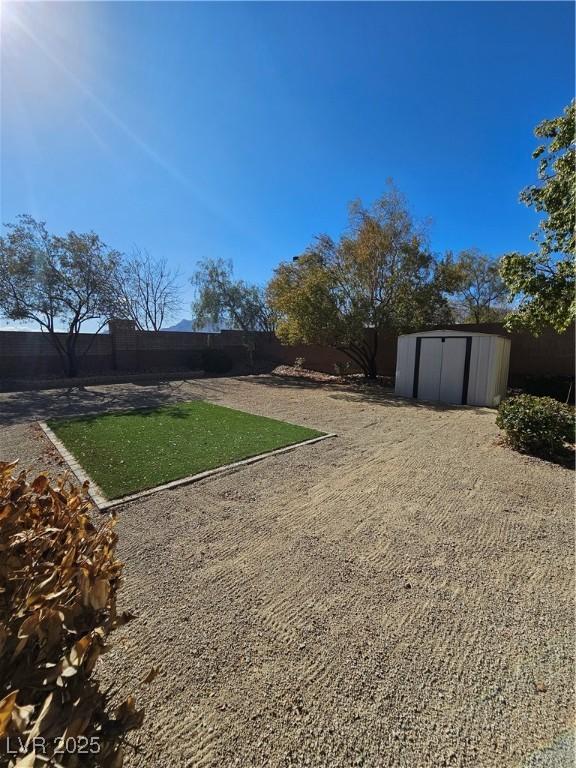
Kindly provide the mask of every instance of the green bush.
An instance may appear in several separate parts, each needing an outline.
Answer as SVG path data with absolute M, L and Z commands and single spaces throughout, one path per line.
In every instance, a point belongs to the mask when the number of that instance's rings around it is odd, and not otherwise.
M 572 408 L 549 397 L 540 397 L 529 395 L 520 395 L 504 400 L 499 407 L 496 423 L 506 434 L 507 442 L 517 450 L 546 458 L 552 458 L 562 453 L 566 442 L 575 442 L 575 433 L 574 412 Z
M 202 362 L 203 370 L 208 373 L 221 374 L 229 372 L 233 366 L 233 361 L 229 355 L 224 350 L 218 349 L 206 349 L 202 351 Z

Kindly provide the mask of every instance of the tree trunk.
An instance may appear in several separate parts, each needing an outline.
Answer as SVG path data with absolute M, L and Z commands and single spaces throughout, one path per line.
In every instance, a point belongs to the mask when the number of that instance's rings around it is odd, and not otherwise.
M 378 341 L 379 341 L 377 328 L 373 329 L 372 342 L 367 356 L 368 360 L 368 373 L 365 378 L 373 379 L 377 379 L 377 362 L 376 358 L 378 349 Z
M 87 354 L 96 338 L 106 323 L 106 319 L 92 336 L 91 340 L 84 348 L 79 358 L 77 351 L 78 332 L 71 331 L 67 334 L 65 344 L 60 340 L 57 333 L 53 330 L 48 330 L 49 339 L 59 355 L 65 375 L 69 378 L 73 378 L 77 377 L 80 371 L 80 361 Z
M 66 347 L 61 341 L 58 336 L 57 332 L 52 329 L 48 329 L 47 331 L 49 339 L 59 356 L 64 373 L 68 377 L 76 375 L 75 373 L 70 374 L 70 360 L 68 350 L 68 338 L 66 341 Z
M 75 355 L 68 355 L 67 362 L 67 378 L 76 378 L 78 374 L 78 366 L 77 361 Z
M 378 374 L 377 367 L 378 331 L 374 329 L 371 341 L 365 340 L 360 344 L 352 344 L 346 347 L 337 347 L 337 349 L 347 355 L 361 370 L 365 378 L 371 380 L 375 380 Z
M 75 378 L 78 374 L 78 360 L 76 352 L 76 344 L 77 338 L 75 334 L 73 334 L 68 336 L 66 343 L 66 360 L 67 376 L 70 378 Z
M 374 360 L 370 360 L 368 364 L 367 369 L 364 374 L 367 379 L 375 380 L 377 377 L 377 368 L 376 364 Z

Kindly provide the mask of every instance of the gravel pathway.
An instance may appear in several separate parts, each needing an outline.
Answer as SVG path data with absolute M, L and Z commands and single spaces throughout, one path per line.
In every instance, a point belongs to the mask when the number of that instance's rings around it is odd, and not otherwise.
M 112 649 L 98 664 L 102 681 L 116 684 L 119 696 L 133 692 L 148 713 L 142 730 L 129 738 L 139 749 L 127 758 L 128 767 L 326 766 L 502 768 L 573 765 L 575 745 L 569 734 L 574 704 L 574 576 L 573 473 L 568 469 L 518 455 L 499 443 L 493 410 L 433 407 L 401 401 L 385 393 L 361 393 L 258 378 L 204 380 L 149 390 L 148 398 L 160 401 L 197 397 L 337 433 L 337 437 L 198 484 L 167 491 L 119 508 L 120 556 L 127 562 L 120 608 L 133 610 L 139 618 L 115 634 Z M 0 398 L 0 421 L 11 424 L 0 431 L 0 459 L 18 453 L 36 467 L 44 455 L 40 436 L 20 421 L 14 401 L 3 415 L 6 395 Z M 130 403 L 130 390 L 99 387 L 65 408 L 53 393 L 38 393 L 30 413 L 43 418 L 54 413 Z M 140 682 L 153 665 L 161 669 L 148 685 Z

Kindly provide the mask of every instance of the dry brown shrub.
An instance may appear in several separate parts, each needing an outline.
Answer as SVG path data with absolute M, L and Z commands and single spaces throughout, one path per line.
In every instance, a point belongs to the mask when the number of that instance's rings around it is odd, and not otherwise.
M 0 463 L 0 764 L 24 767 L 45 765 L 118 767 L 122 764 L 124 734 L 142 724 L 143 712 L 137 711 L 131 696 L 111 716 L 108 698 L 92 675 L 96 661 L 106 648 L 105 641 L 110 631 L 131 618 L 128 614 L 116 614 L 116 595 L 123 565 L 115 558 L 116 535 L 113 517 L 108 517 L 97 527 L 90 518 L 86 486 L 76 488 L 64 478 L 54 487 L 43 474 L 28 483 L 24 472 L 14 475 L 15 464 Z

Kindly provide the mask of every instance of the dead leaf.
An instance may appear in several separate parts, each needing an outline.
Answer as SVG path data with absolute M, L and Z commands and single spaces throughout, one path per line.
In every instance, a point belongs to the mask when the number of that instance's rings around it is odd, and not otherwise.
M 125 730 L 131 730 L 140 727 L 144 718 L 144 714 L 143 710 L 136 710 L 135 705 L 135 701 L 133 696 L 129 696 L 119 707 L 117 711 L 117 719 Z
M 130 613 L 116 614 L 116 594 L 121 580 L 122 566 L 115 553 L 117 537 L 112 516 L 96 526 L 89 516 L 90 503 L 85 497 L 86 488 L 74 487 L 72 477 L 64 477 L 59 485 L 52 485 L 44 472 L 28 484 L 24 470 L 15 477 L 12 473 L 16 463 L 0 462 L 0 524 L 7 533 L 0 541 L 0 590 L 5 617 L 0 624 L 0 651 L 8 661 L 3 668 L 3 693 L 10 691 L 0 702 L 0 738 L 25 733 L 27 750 L 31 750 L 38 735 L 48 739 L 98 732 L 106 765 L 120 768 L 122 761 L 120 742 L 127 730 L 140 727 L 144 716 L 131 696 L 118 710 L 118 719 L 104 717 L 109 711 L 108 691 L 100 691 L 97 679 L 91 676 L 98 658 L 106 649 L 106 641 L 112 630 L 133 618 Z M 43 757 L 32 752 L 14 763 L 21 768 L 40 768 Z M 66 764 L 72 768 L 80 764 L 77 756 L 68 756 Z M 149 683 L 159 671 L 153 668 L 145 678 Z
M 91 606 L 96 610 L 101 610 L 106 606 L 108 599 L 110 588 L 110 582 L 106 579 L 98 579 L 94 584 L 90 592 L 90 597 L 89 597 Z
M 13 710 L 12 715 L 12 719 L 16 729 L 19 732 L 23 732 L 27 726 L 31 718 L 35 708 L 33 705 L 21 706 L 16 705 Z
M 34 492 L 42 495 L 48 486 L 49 482 L 47 477 L 45 474 L 41 474 L 32 482 L 31 487 Z
M 159 674 L 160 668 L 161 667 L 156 667 L 152 666 L 150 670 L 142 681 L 143 684 L 147 684 L 153 681 L 158 674 Z
M 36 754 L 34 750 L 32 752 L 17 761 L 14 768 L 34 768 L 35 763 L 36 759 Z
M 9 726 L 12 720 L 12 714 L 15 707 L 15 703 L 18 692 L 17 690 L 9 694 L 0 701 L 0 737 L 4 737 L 8 734 Z

